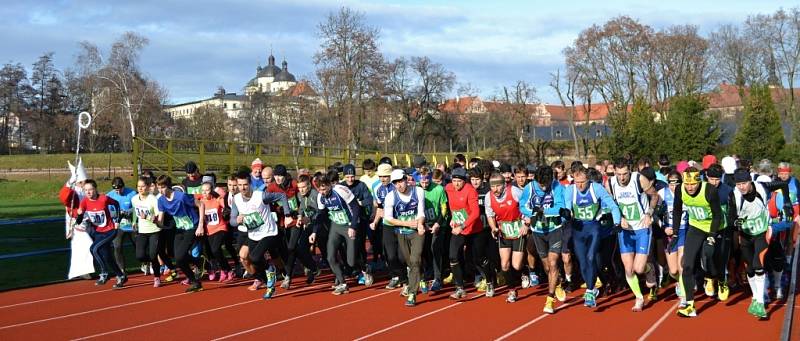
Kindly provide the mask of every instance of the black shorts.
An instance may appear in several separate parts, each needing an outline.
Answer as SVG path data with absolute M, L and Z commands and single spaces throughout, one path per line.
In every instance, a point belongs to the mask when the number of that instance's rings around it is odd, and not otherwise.
M 511 248 L 513 252 L 524 252 L 526 243 L 526 236 L 515 239 L 507 239 L 500 237 L 499 240 L 499 248 Z
M 242 246 L 244 246 L 248 245 L 248 240 L 249 240 L 247 232 L 244 232 L 237 230 L 233 233 L 235 233 L 236 246 L 237 250 L 241 249 Z
M 555 253 L 560 254 L 563 250 L 563 245 L 562 229 L 560 228 L 543 234 L 537 233 L 533 233 L 533 240 L 540 258 L 545 259 L 548 257 L 548 253 Z

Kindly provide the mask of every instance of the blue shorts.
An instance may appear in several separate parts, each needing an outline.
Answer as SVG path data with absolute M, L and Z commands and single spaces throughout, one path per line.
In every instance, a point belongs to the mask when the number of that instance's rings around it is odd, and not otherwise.
M 686 232 L 686 228 L 676 230 L 678 235 L 674 236 L 668 237 L 668 243 L 666 249 L 667 253 L 673 253 L 677 252 L 679 248 L 684 246 L 685 242 Z
M 633 231 L 629 230 L 621 230 L 618 235 L 620 253 L 623 254 L 629 253 L 644 254 L 649 254 L 650 248 L 652 231 L 649 229 L 642 229 Z

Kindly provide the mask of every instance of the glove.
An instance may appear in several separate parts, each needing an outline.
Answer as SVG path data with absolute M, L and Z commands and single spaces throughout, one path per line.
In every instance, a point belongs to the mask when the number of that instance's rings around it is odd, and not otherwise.
M 794 214 L 792 205 L 790 204 L 792 203 L 785 203 L 783 208 L 784 214 L 787 219 L 791 219 L 792 218 Z
M 222 211 L 222 216 L 223 220 L 228 221 L 230 220 L 231 210 L 231 208 L 229 207 L 225 207 Z
M 571 212 L 570 210 L 565 208 L 561 208 L 560 210 L 559 208 L 559 214 L 563 219 L 567 220 L 571 220 Z
M 714 236 L 710 236 L 706 238 L 706 244 L 709 246 L 714 246 L 716 240 Z
M 740 218 L 735 220 L 734 221 L 734 226 L 738 229 L 736 230 L 741 230 L 743 226 L 744 221 L 745 220 Z

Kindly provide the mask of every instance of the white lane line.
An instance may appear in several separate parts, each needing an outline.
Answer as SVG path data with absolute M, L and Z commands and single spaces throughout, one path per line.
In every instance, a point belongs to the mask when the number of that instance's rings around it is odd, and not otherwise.
M 247 304 L 262 301 L 265 299 L 254 299 L 246 301 L 205 310 L 193 313 L 160 320 L 115 330 L 82 337 L 73 340 L 83 340 L 131 330 L 167 322 L 199 315 L 225 309 Z M 275 298 L 282 296 L 303 292 L 331 285 L 329 284 L 321 284 L 316 286 L 304 288 L 299 290 L 284 292 L 275 296 Z
M 143 286 L 147 286 L 144 284 L 133 284 L 135 285 L 126 286 L 122 289 L 111 289 L 80 293 L 80 294 L 65 295 L 63 296 L 55 297 L 24 302 L 2 306 L 0 306 L 0 309 L 8 308 L 26 305 L 57 300 L 75 297 L 111 292 L 116 292 L 122 290 L 126 288 L 131 288 Z
M 357 303 L 381 296 L 396 292 L 399 289 L 393 289 L 395 290 L 388 291 L 349 302 L 341 304 L 331 307 L 309 313 L 297 316 L 254 328 L 246 330 L 233 334 L 228 335 L 214 339 L 212 340 L 220 340 L 232 338 L 238 336 L 255 331 L 274 326 L 299 319 L 314 315 Z
M 499 341 L 504 340 L 512 336 L 518 332 L 534 324 L 547 317 L 553 315 L 545 313 L 534 319 L 511 331 L 495 339 L 495 341 Z M 576 302 L 572 302 L 561 305 L 554 310 L 556 311 L 565 308 L 575 303 Z M 572 300 L 577 299 L 576 297 Z
M 649 328 L 638 340 L 641 341 L 645 340 L 648 337 L 663 323 L 670 314 L 672 314 L 675 309 L 679 305 L 679 301 L 672 306 L 660 317 L 658 321 Z
M 438 309 L 405 321 L 380 330 L 364 336 L 359 337 L 354 340 L 360 341 L 368 338 L 385 332 L 401 326 L 415 321 L 426 317 L 450 308 L 454 307 L 463 303 L 464 302 L 458 302 Z

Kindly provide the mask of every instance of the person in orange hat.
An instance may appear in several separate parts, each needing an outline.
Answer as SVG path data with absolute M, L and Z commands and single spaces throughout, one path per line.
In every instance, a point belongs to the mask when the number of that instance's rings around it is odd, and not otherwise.
M 262 170 L 264 166 L 263 162 L 259 159 L 261 158 L 257 158 L 251 162 L 251 185 L 254 188 L 258 188 L 264 185 L 264 182 L 261 175 Z

